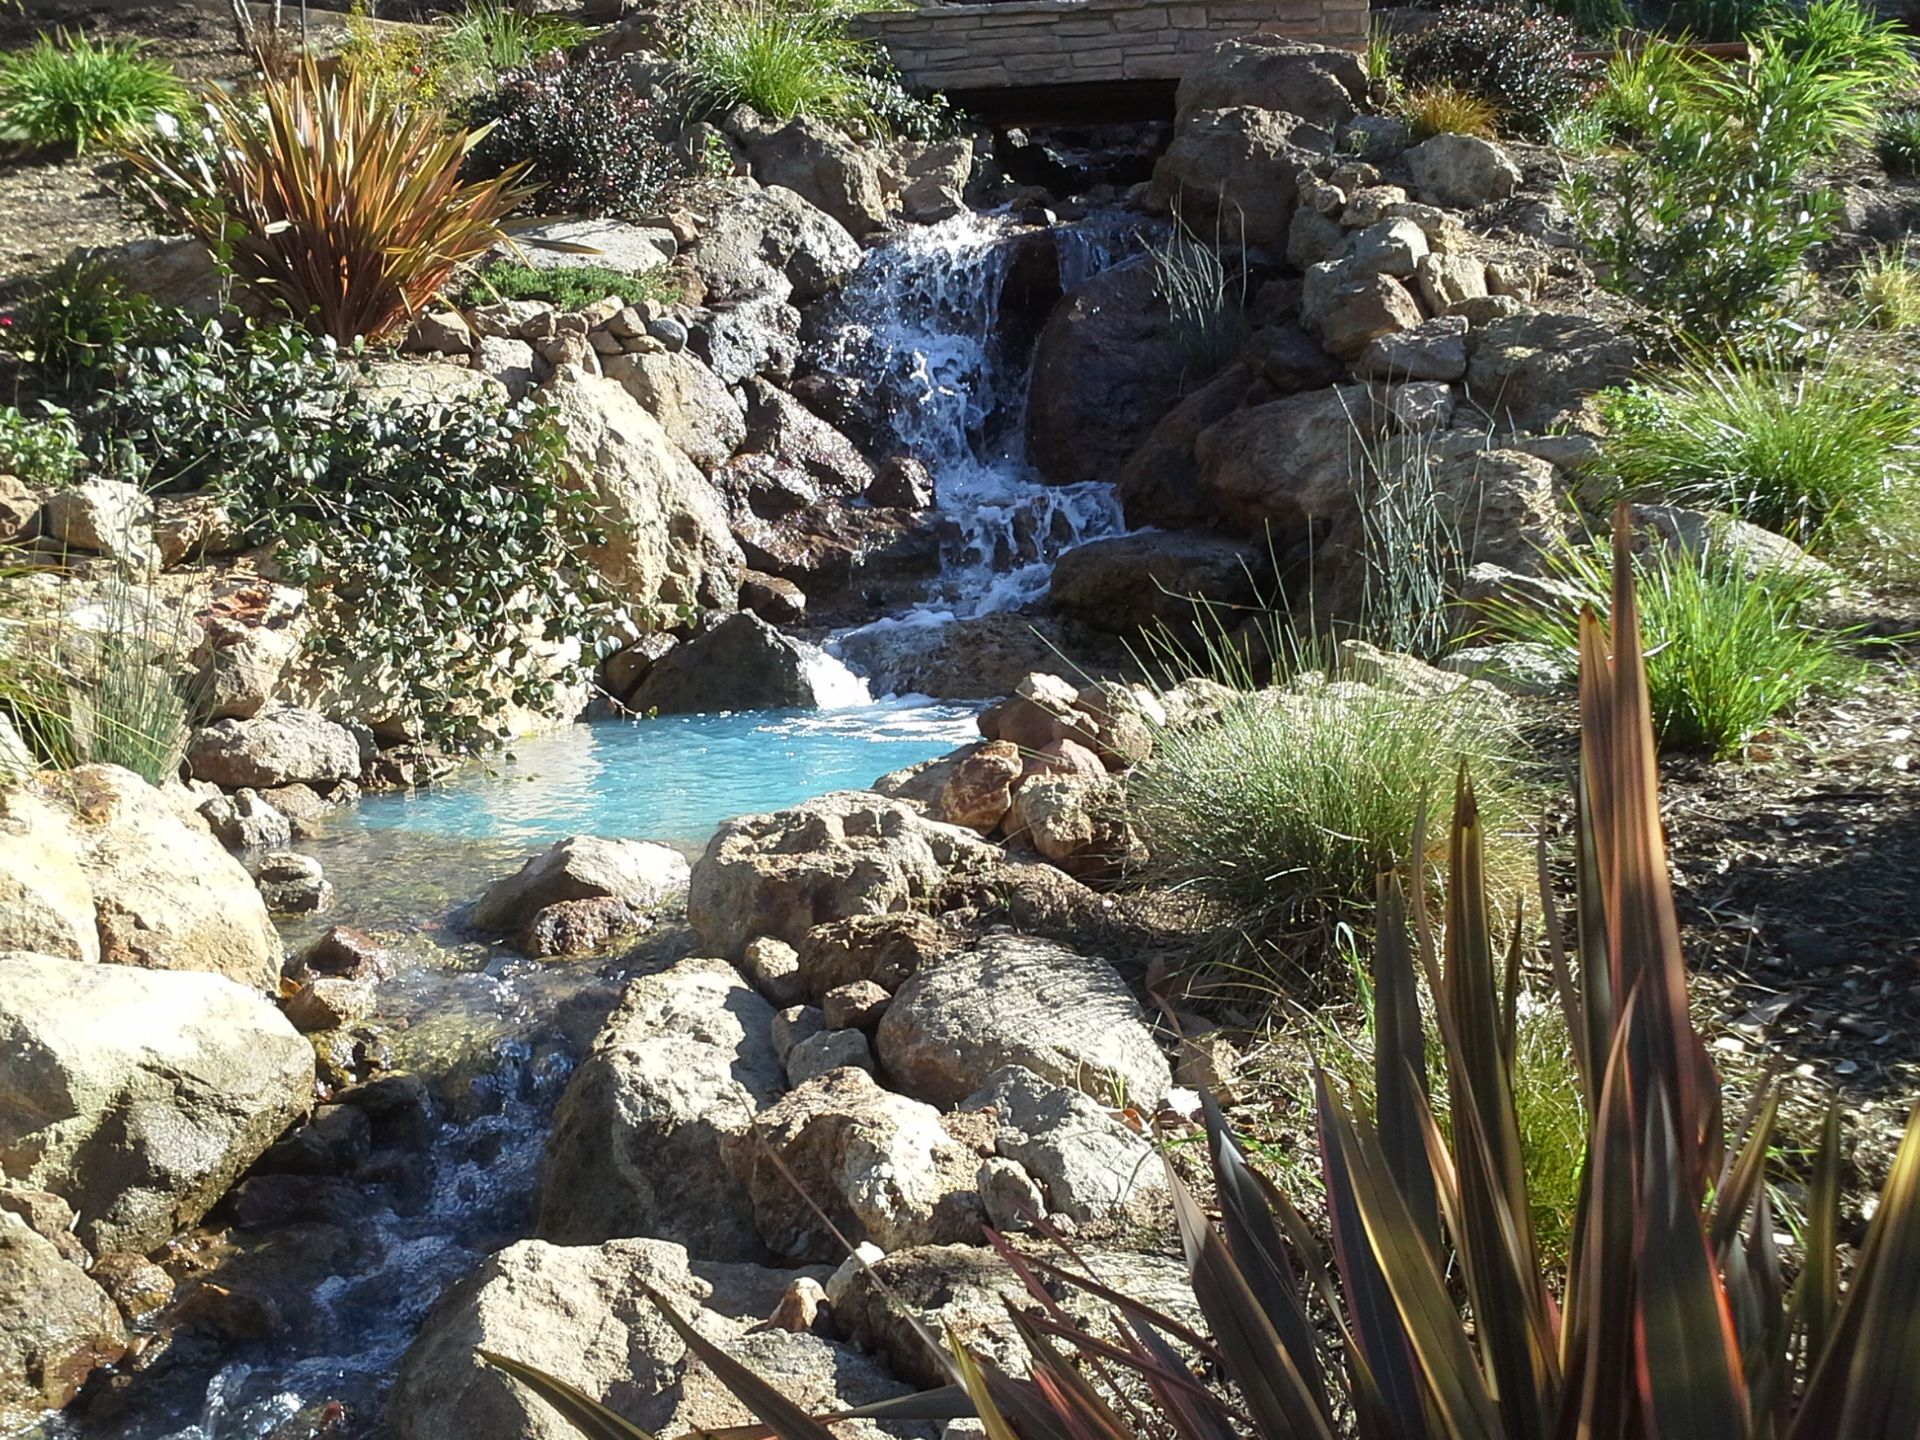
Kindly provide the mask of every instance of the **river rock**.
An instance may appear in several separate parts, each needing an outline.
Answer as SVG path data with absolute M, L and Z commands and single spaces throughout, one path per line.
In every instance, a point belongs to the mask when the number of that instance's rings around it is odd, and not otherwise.
M 334 897 L 333 886 L 325 878 L 322 865 L 316 858 L 296 852 L 283 850 L 268 853 L 252 863 L 253 878 L 270 912 L 287 915 L 317 913 L 330 908 Z
M 761 185 L 786 187 L 834 219 L 858 240 L 884 228 L 890 217 L 876 154 L 822 121 L 802 115 L 777 128 L 768 127 L 746 139 L 746 155 L 754 177 Z
M 844 1247 L 807 1202 L 819 1205 L 850 1243 L 869 1240 L 886 1250 L 919 1244 L 977 1239 L 984 1221 L 974 1181 L 980 1158 L 952 1139 L 934 1107 L 882 1089 L 867 1072 L 851 1067 L 833 1070 L 799 1087 L 757 1118 L 748 1131 L 725 1142 L 732 1168 L 745 1177 L 757 1226 L 772 1252 L 789 1258 L 834 1261 L 845 1255 Z
M 553 406 L 566 445 L 561 464 L 566 483 L 589 493 L 607 512 L 609 539 L 591 558 L 628 603 L 640 608 L 670 609 L 682 606 L 732 608 L 745 563 L 732 537 L 722 501 L 689 459 L 675 447 L 662 427 L 618 382 L 592 377 L 550 384 L 542 393 Z
M 917 972 L 896 993 L 879 1028 L 876 1050 L 887 1071 L 910 1093 L 942 1105 L 958 1104 L 1008 1065 L 1022 1065 L 1045 1078 L 1082 1089 L 1103 1101 L 1152 1109 L 1171 1085 L 1170 1070 L 1130 989 L 1108 963 L 1057 944 L 1016 935 L 992 935 L 971 951 L 953 954 Z
M 720 191 L 711 204 L 712 221 L 693 248 L 693 264 L 706 283 L 709 301 L 722 301 L 789 288 L 794 301 L 804 304 L 825 294 L 861 263 L 862 251 L 843 225 L 794 191 L 777 184 L 764 188 L 751 179 L 738 178 L 717 182 Z
M 745 1133 L 756 1112 L 775 1102 L 784 1088 L 784 1070 L 771 1042 L 772 1007 L 724 960 L 693 958 L 633 981 L 571 1080 L 554 1118 L 542 1174 L 539 1232 L 561 1244 L 589 1244 L 620 1236 L 645 1235 L 670 1239 L 717 1258 L 750 1258 L 760 1253 L 747 1191 L 722 1159 L 726 1137 Z
M 596 953 L 609 947 L 617 940 L 649 926 L 654 912 L 613 897 L 561 901 L 542 908 L 516 932 L 514 944 L 521 954 L 534 958 Z
M 1171 626 L 1186 629 L 1216 613 L 1213 607 L 1244 606 L 1256 600 L 1257 580 L 1269 568 L 1267 552 L 1260 544 L 1199 532 L 1174 534 L 1150 533 L 1097 540 L 1064 552 L 1055 565 L 1048 596 L 1055 607 L 1095 628 L 1125 634 Z
M 610 357 L 602 363 L 605 376 L 620 383 L 660 424 L 669 440 L 707 472 L 728 459 L 747 434 L 743 409 L 716 374 L 698 358 L 683 351 L 633 352 Z
M 360 746 L 351 731 L 314 711 L 290 707 L 261 712 L 249 719 L 225 719 L 194 732 L 185 760 L 193 777 L 227 787 L 269 788 L 292 783 L 324 784 L 358 778 L 362 768 Z
M 650 1288 L 712 1340 L 809 1413 L 825 1413 L 906 1393 L 873 1360 L 812 1334 L 752 1329 L 777 1308 L 793 1273 L 691 1260 L 681 1245 L 632 1238 L 593 1247 L 559 1247 L 539 1241 L 522 1241 L 491 1257 L 442 1299 L 403 1359 L 389 1410 L 397 1440 L 443 1440 L 450 1434 L 489 1440 L 577 1440 L 578 1432 L 529 1391 L 479 1359 L 480 1350 L 499 1353 L 554 1374 L 651 1432 L 677 1434 L 751 1423 L 752 1418 L 705 1367 L 693 1361 L 647 1294 Z M 882 1433 L 868 1421 L 834 1427 L 854 1440 L 880 1440 Z
M 730 616 L 718 626 L 671 651 L 654 664 L 629 698 L 629 707 L 641 713 L 678 714 L 789 708 L 814 709 L 819 705 L 808 652 L 753 613 L 741 612 Z
M 12 1182 L 50 1191 L 69 1201 L 78 1216 L 78 1234 L 97 1254 L 110 1250 L 151 1251 L 200 1218 L 239 1176 L 308 1106 L 314 1074 L 312 1050 L 270 1002 L 218 975 L 154 972 L 13 953 L 0 956 L 0 1164 Z
M 1516 429 L 1543 430 L 1601 390 L 1624 382 L 1631 374 L 1640 353 L 1636 341 L 1619 327 L 1581 315 L 1544 312 L 1511 316 L 1471 330 L 1468 337 L 1469 365 L 1467 376 L 1468 390 L 1478 405 Z
M 823 795 L 790 810 L 737 818 L 722 825 L 693 869 L 688 903 L 689 921 L 703 941 L 725 956 L 739 956 L 750 939 L 768 934 L 800 948 L 813 926 L 850 916 L 908 910 L 932 896 L 951 871 L 989 869 L 998 862 L 998 851 L 969 830 L 925 819 L 910 807 L 860 790 Z
M 1020 1066 L 1001 1070 L 961 1105 L 964 1110 L 990 1113 L 994 1123 L 994 1149 L 1000 1157 L 1018 1162 L 1044 1190 L 1048 1211 L 1084 1223 L 1122 1213 L 1149 1196 L 1165 1196 L 1165 1170 L 1149 1139 L 1116 1120 L 1107 1110 L 1079 1090 L 1047 1081 Z
M 1154 166 L 1152 197 L 1204 236 L 1216 233 L 1223 248 L 1242 246 L 1278 257 L 1286 255 L 1300 176 L 1332 151 L 1332 132 L 1300 116 L 1257 105 L 1191 111 L 1181 121 L 1173 143 Z
M 1469 135 L 1448 133 L 1435 135 L 1405 153 L 1404 159 L 1422 200 L 1432 204 L 1470 210 L 1510 196 L 1524 178 L 1521 170 L 1507 151 L 1493 141 Z
M 18 1216 L 0 1210 L 0 1427 L 10 1434 L 33 1425 L 42 1411 L 58 1409 L 72 1400 L 94 1368 L 119 1360 L 128 1346 L 120 1312 L 105 1291 L 78 1266 L 63 1258 L 52 1244 L 29 1228 Z
M 528 923 L 540 910 L 562 902 L 606 898 L 621 900 L 642 911 L 651 911 L 687 885 L 689 863 L 674 849 L 652 842 L 578 835 L 561 841 L 527 862 L 514 874 L 494 883 L 474 907 L 469 920 L 478 929 L 507 932 Z
M 1358 56 L 1350 50 L 1299 43 L 1273 36 L 1255 35 L 1230 40 L 1196 54 L 1185 69 L 1176 94 L 1177 123 L 1183 124 L 1197 112 L 1242 106 L 1255 106 L 1285 112 L 1331 128 L 1348 120 L 1368 92 L 1367 76 Z
M 1177 400 L 1185 382 L 1201 383 L 1209 376 L 1188 374 L 1189 359 L 1150 264 L 1140 258 L 1102 272 L 1064 297 L 1049 316 L 1035 345 L 1027 417 L 1027 456 L 1047 481 L 1058 484 L 1111 479 Z

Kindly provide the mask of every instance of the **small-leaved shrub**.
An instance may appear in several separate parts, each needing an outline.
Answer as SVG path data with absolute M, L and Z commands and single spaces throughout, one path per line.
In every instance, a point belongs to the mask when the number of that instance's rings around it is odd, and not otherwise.
M 39 415 L 29 415 L 12 406 L 0 406 L 0 474 L 12 474 L 32 485 L 50 486 L 62 484 L 72 476 L 82 461 L 77 430 L 67 412 L 48 404 Z
M 1491 138 L 1497 133 L 1499 113 L 1494 104 L 1481 95 L 1458 89 L 1451 85 L 1434 85 L 1412 89 L 1402 97 L 1399 107 L 1416 142 L 1440 134 L 1457 134 Z
M 1558 15 L 1502 5 L 1484 9 L 1459 6 L 1443 10 L 1434 22 L 1395 47 L 1394 62 L 1397 79 L 1411 91 L 1443 86 L 1478 96 L 1496 108 L 1502 129 L 1522 138 L 1545 139 L 1554 120 L 1575 107 L 1588 85 L 1581 63 L 1574 58 L 1579 39 L 1573 25 Z
M 468 276 L 457 288 L 453 298 L 462 308 L 509 300 L 540 300 L 554 303 L 564 310 L 578 310 L 612 295 L 631 305 L 649 301 L 670 301 L 680 295 L 680 284 L 659 271 L 637 276 L 603 267 L 587 266 L 541 269 L 516 261 L 498 261 L 487 264 Z
M 623 61 L 579 59 L 555 51 L 501 75 L 495 90 L 478 98 L 469 109 L 468 122 L 481 132 L 466 162 L 466 173 L 473 178 L 493 177 L 524 165 L 526 181 L 540 188 L 533 200 L 541 213 L 634 216 L 657 208 L 662 191 L 682 167 L 662 132 L 664 119 L 633 79 L 630 66 Z
M 1788 368 L 1730 358 L 1690 362 L 1603 398 L 1609 431 L 1604 460 L 1627 495 L 1737 515 L 1816 549 L 1850 545 L 1914 502 L 1915 430 L 1920 424 L 1920 402 L 1892 376 L 1836 360 Z
M 1647 680 L 1656 734 L 1664 747 L 1721 757 L 1738 753 L 1813 693 L 1839 686 L 1860 673 L 1860 663 L 1848 652 L 1850 634 L 1821 625 L 1815 614 L 1831 589 L 1830 579 L 1817 573 L 1756 565 L 1716 547 L 1711 538 L 1701 551 L 1687 552 L 1656 542 L 1635 568 L 1647 648 Z M 1612 588 L 1612 558 L 1605 546 L 1569 546 L 1549 556 L 1549 571 L 1566 588 L 1566 604 L 1549 609 L 1518 601 L 1499 601 L 1490 606 L 1492 623 L 1503 632 L 1561 657 L 1569 676 L 1577 671 L 1580 610 L 1603 605 Z
M 27 50 L 0 54 L 0 138 L 13 138 L 37 146 L 71 146 L 79 150 L 131 140 L 152 126 L 158 113 L 176 113 L 187 105 L 186 90 L 167 65 L 144 57 L 138 42 L 92 42 L 84 34 L 63 32 L 58 38 L 42 34 Z

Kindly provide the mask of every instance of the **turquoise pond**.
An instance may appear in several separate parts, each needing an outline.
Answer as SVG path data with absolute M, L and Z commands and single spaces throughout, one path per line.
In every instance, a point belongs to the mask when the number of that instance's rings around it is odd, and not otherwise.
M 583 724 L 518 742 L 507 756 L 473 764 L 427 790 L 367 797 L 340 830 L 401 830 L 459 840 L 516 843 L 529 847 L 576 834 L 634 837 L 698 848 L 729 817 L 786 808 L 830 790 L 869 787 L 881 774 L 941 755 L 978 736 L 972 707 L 896 702 L 813 712 L 764 711 Z

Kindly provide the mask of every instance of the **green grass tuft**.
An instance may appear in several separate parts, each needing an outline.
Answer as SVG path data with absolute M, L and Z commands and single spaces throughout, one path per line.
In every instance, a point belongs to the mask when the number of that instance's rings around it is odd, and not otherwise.
M 1879 248 L 1865 256 L 1851 280 L 1855 317 L 1860 324 L 1884 332 L 1896 332 L 1920 325 L 1920 269 L 1897 246 Z
M 70 146 L 80 151 L 128 140 L 150 128 L 159 112 L 179 114 L 189 99 L 180 81 L 165 64 L 142 57 L 138 42 L 92 42 L 84 34 L 63 32 L 57 37 L 43 34 L 26 50 L 0 56 L 0 134 L 37 147 Z
M 694 94 L 701 107 L 714 113 L 745 103 L 765 115 L 784 120 L 803 114 L 829 119 L 867 118 L 870 107 L 870 74 L 877 61 L 873 47 L 847 33 L 846 20 L 868 6 L 839 4 L 829 0 L 712 0 L 695 11 L 679 59 L 692 78 Z

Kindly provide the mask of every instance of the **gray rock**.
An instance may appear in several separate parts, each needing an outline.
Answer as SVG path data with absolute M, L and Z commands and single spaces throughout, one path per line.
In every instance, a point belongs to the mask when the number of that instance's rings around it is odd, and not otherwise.
M 747 140 L 746 153 L 754 178 L 764 185 L 786 187 L 840 223 L 857 240 L 886 227 L 889 212 L 878 159 L 874 152 L 822 121 L 802 115 L 781 126 L 760 131 Z
M 662 316 L 647 322 L 645 332 L 648 337 L 659 342 L 671 353 L 676 353 L 685 349 L 689 340 L 689 331 L 684 322 L 672 316 Z
M 1374 338 L 1355 363 L 1355 373 L 1362 378 L 1395 381 L 1453 381 L 1463 378 L 1467 370 L 1466 319 L 1455 316 L 1446 316 L 1423 322 L 1408 330 Z
M 419 317 L 410 328 L 403 348 L 411 353 L 437 354 L 447 356 L 470 357 L 475 341 L 475 335 L 462 313 L 456 308 L 430 312 Z
M 334 897 L 332 884 L 325 879 L 321 863 L 312 857 L 289 851 L 277 851 L 268 853 L 253 864 L 254 879 L 269 910 L 277 914 L 298 914 L 317 913 L 330 907 Z
M 725 384 L 735 385 L 755 376 L 790 377 L 798 362 L 801 318 L 798 310 L 787 301 L 785 287 L 744 295 L 716 304 L 702 314 L 690 330 L 688 346 Z
M 1003 1233 L 1015 1233 L 1032 1229 L 1038 1221 L 1046 1217 L 1048 1209 L 1046 1197 L 1031 1175 L 1017 1162 L 994 1155 L 982 1161 L 976 1177 L 976 1185 L 988 1223 Z
M 39 519 L 42 534 L 74 550 L 89 552 L 142 568 L 158 563 L 159 556 L 152 532 L 155 510 L 152 500 L 138 487 L 123 481 L 92 478 L 47 497 Z
M 796 1090 L 813 1080 L 834 1070 L 849 1067 L 871 1074 L 876 1070 L 870 1044 L 864 1032 L 852 1029 L 819 1031 L 793 1044 L 785 1059 L 788 1084 Z
M 988 1084 L 967 1099 L 961 1109 L 992 1112 L 995 1123 L 994 1147 L 998 1156 L 1018 1162 L 1044 1189 L 1048 1213 L 1063 1214 L 1082 1224 L 1123 1212 L 1148 1195 L 1165 1195 L 1165 1170 L 1148 1139 L 1118 1122 L 1107 1110 L 1079 1090 L 1047 1081 L 1025 1068 L 1010 1067 L 994 1074 Z
M 963 136 L 922 150 L 908 164 L 901 202 L 905 218 L 920 223 L 935 223 L 960 214 L 965 208 L 964 194 L 972 173 L 974 161 L 974 145 L 971 138 Z
M 535 352 L 531 344 L 522 340 L 483 335 L 479 340 L 473 353 L 472 367 L 502 385 L 511 399 L 522 399 L 531 391 L 537 380 Z
M 1517 450 L 1483 450 L 1445 463 L 1434 473 L 1434 486 L 1443 516 L 1458 534 L 1469 564 L 1492 564 L 1513 572 L 1541 574 L 1547 557 L 1568 534 L 1574 519 L 1556 471 L 1545 461 Z
M 1410 219 L 1392 218 L 1382 220 L 1355 231 L 1346 244 L 1347 272 L 1355 278 L 1370 275 L 1388 275 L 1408 280 L 1416 274 L 1419 264 L 1430 253 L 1425 233 Z
M 777 1012 L 770 1023 L 770 1036 L 775 1052 L 783 1063 L 787 1061 L 796 1047 L 824 1030 L 824 1018 L 818 1007 L 807 1005 L 791 1005 Z
M 819 705 L 807 651 L 755 615 L 743 612 L 731 616 L 713 629 L 679 646 L 655 663 L 627 702 L 641 713 L 677 714 L 787 708 L 812 709 Z
M 725 1139 L 745 1132 L 757 1111 L 775 1102 L 784 1088 L 784 1071 L 770 1039 L 773 1010 L 726 961 L 695 958 L 633 981 L 568 1085 L 549 1136 L 542 1177 L 539 1232 L 558 1243 L 579 1245 L 639 1234 L 670 1239 L 717 1258 L 750 1259 L 760 1252 L 745 1186 L 722 1159 Z
M 1577 409 L 1589 396 L 1628 379 L 1640 355 L 1635 340 L 1620 328 L 1585 316 L 1545 312 L 1518 315 L 1482 326 L 1468 313 L 1476 328 L 1469 333 L 1468 391 L 1482 408 L 1517 429 L 1544 430 L 1567 411 Z M 1480 305 L 1507 297 L 1490 297 Z
M 859 244 L 838 221 L 790 189 L 777 185 L 764 188 L 751 179 L 738 178 L 718 183 L 725 192 L 712 206 L 713 220 L 693 248 L 693 263 L 707 283 L 709 300 L 718 302 L 779 289 L 790 290 L 793 299 L 802 305 L 830 291 L 862 262 Z
M 188 745 L 186 762 L 193 777 L 227 787 L 271 788 L 292 783 L 322 784 L 357 779 L 361 772 L 360 745 L 348 729 L 313 711 L 295 708 L 268 709 L 248 719 L 225 719 L 197 731 Z
M 470 923 L 483 930 L 508 931 L 519 928 L 542 909 L 560 902 L 610 897 L 642 910 L 653 910 L 686 886 L 690 868 L 685 858 L 671 847 L 643 841 L 574 835 L 527 861 L 519 871 L 494 883 L 474 907 Z
M 537 270 L 559 270 L 588 267 L 605 268 L 631 275 L 651 274 L 675 258 L 679 247 L 671 231 L 664 228 L 635 226 L 615 219 L 585 217 L 550 221 L 514 230 L 514 239 L 520 251 L 516 257 Z M 586 251 L 552 248 L 556 245 L 589 247 Z
M 222 976 L 101 966 L 15 952 L 0 956 L 0 1162 L 11 1182 L 60 1194 L 77 1212 L 79 1236 L 97 1253 L 118 1249 L 148 1253 L 197 1220 L 310 1103 L 314 1070 L 313 1051 L 272 1004 Z
M 1269 108 L 1263 103 L 1184 112 L 1172 144 L 1156 163 L 1151 192 L 1157 203 L 1179 211 L 1184 221 L 1208 233 L 1217 225 L 1225 243 L 1237 242 L 1278 256 L 1286 253 L 1297 200 L 1299 176 L 1332 151 L 1332 132 L 1299 115 Z
M 971 951 L 952 955 L 916 973 L 900 988 L 879 1027 L 876 1050 L 888 1073 L 910 1092 L 937 1104 L 958 1104 L 1009 1065 L 1024 1066 L 1042 1077 L 1086 1091 L 1106 1103 L 1123 1103 L 1152 1109 L 1171 1085 L 1170 1068 L 1128 986 L 1105 960 L 1083 956 L 1064 946 L 1015 935 L 992 935 Z
M 1203 533 L 1149 533 L 1094 541 L 1064 552 L 1055 564 L 1048 597 L 1055 608 L 1099 630 L 1125 634 L 1164 625 L 1190 626 L 1211 612 L 1210 605 L 1244 605 L 1254 600 L 1259 582 L 1269 565 L 1266 550 L 1257 543 Z
M 1196 54 L 1185 69 L 1176 95 L 1177 123 L 1182 124 L 1199 111 L 1236 106 L 1258 106 L 1293 114 L 1322 125 L 1337 126 L 1350 120 L 1368 88 L 1364 68 L 1351 50 L 1300 43 L 1268 35 L 1252 35 L 1233 39 Z
M 1461 134 L 1439 134 L 1406 151 L 1405 161 L 1423 201 L 1445 206 L 1472 209 L 1511 196 L 1523 178 L 1522 171 L 1505 149 L 1491 141 Z
M 1437 314 L 1449 314 L 1468 301 L 1485 297 L 1487 293 L 1486 268 L 1477 257 L 1467 254 L 1430 253 L 1419 262 L 1416 273 L 1421 296 L 1427 306 Z
M 294 839 L 292 825 L 285 815 L 264 800 L 252 789 L 243 788 L 231 795 L 217 794 L 209 797 L 198 808 L 219 839 L 231 849 L 255 849 L 286 846 Z
M 97 1283 L 16 1215 L 0 1210 L 0 1425 L 9 1433 L 32 1428 L 44 1412 L 66 1406 L 94 1369 L 120 1359 L 128 1345 L 119 1309 Z

